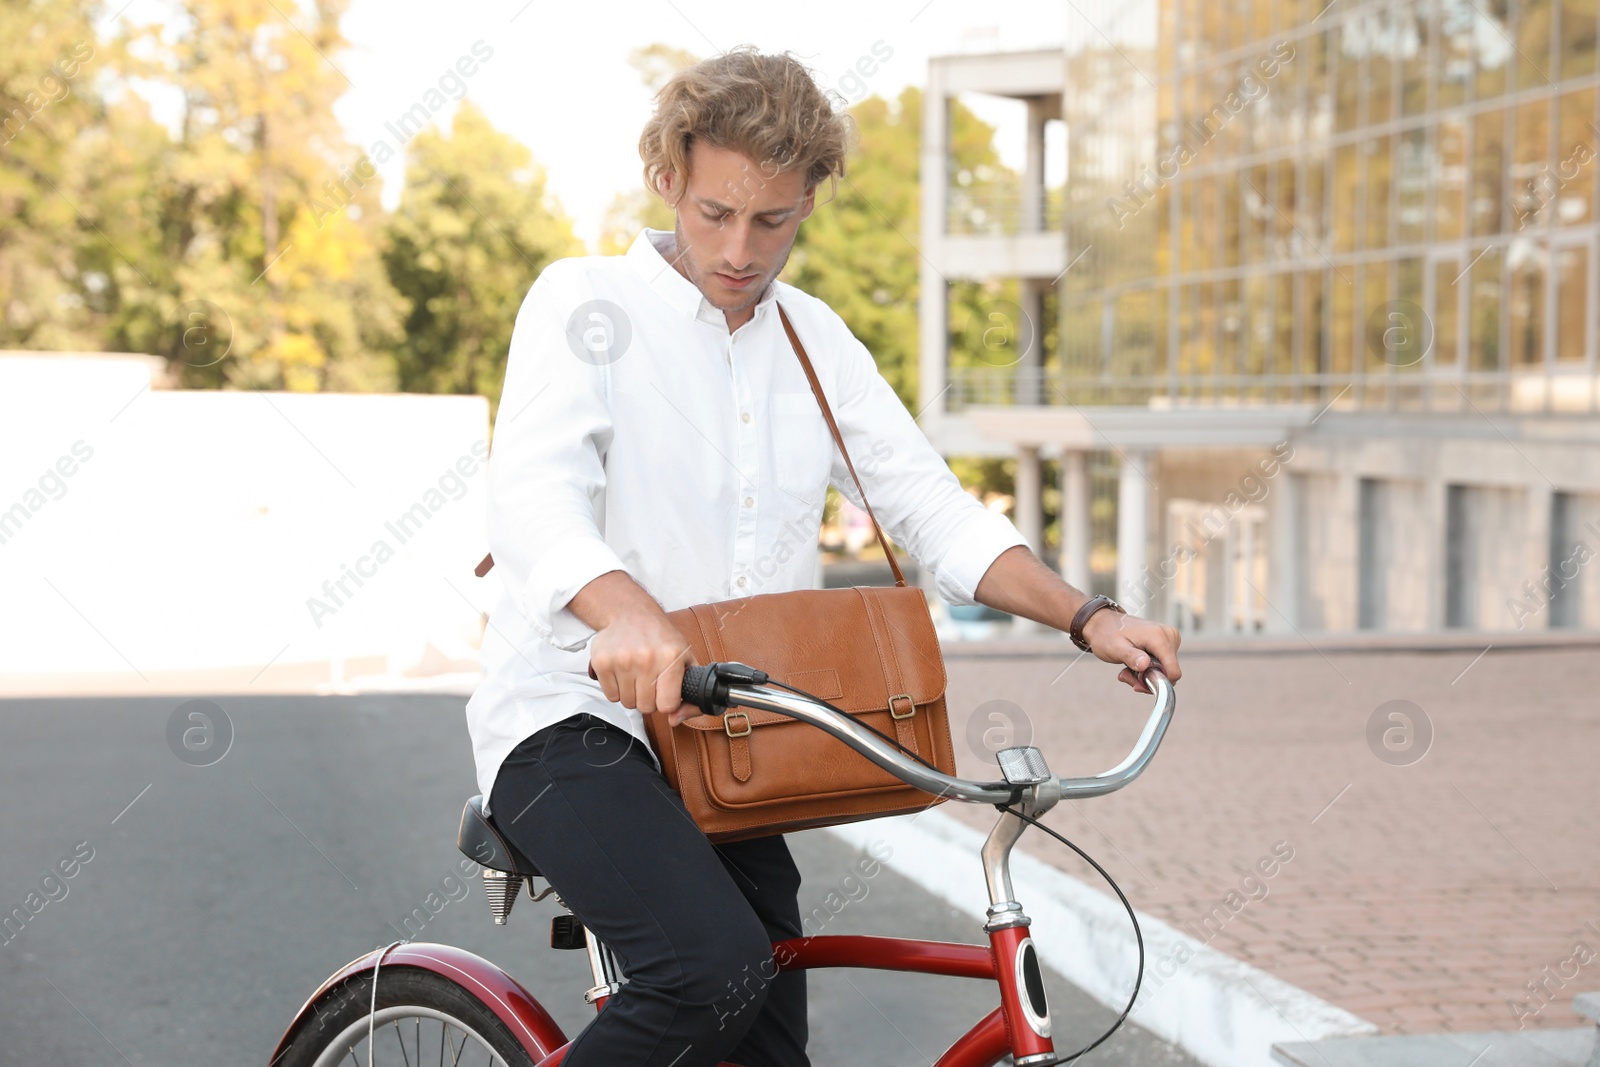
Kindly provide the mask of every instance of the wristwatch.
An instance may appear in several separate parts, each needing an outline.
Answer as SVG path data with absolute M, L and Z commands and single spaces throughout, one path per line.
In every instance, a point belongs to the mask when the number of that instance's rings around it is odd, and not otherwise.
M 1083 635 L 1083 628 L 1094 614 L 1102 609 L 1110 609 L 1122 614 L 1126 614 L 1125 608 L 1105 595 L 1096 595 L 1085 602 L 1074 615 L 1069 627 L 1069 635 L 1076 646 L 1085 652 L 1093 651 Z

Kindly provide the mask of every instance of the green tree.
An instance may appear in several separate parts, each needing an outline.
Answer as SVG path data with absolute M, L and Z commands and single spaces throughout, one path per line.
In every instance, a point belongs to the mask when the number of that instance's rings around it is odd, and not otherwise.
M 526 146 L 494 128 L 477 107 L 464 103 L 457 109 L 449 137 L 432 130 L 418 135 L 408 146 L 407 181 L 398 209 L 388 224 L 384 261 L 391 283 L 407 303 L 403 339 L 397 351 L 399 387 L 409 391 L 483 394 L 497 406 L 515 315 L 531 283 L 549 262 L 582 252 L 569 219 L 546 191 L 544 175 Z
M 181 0 L 180 18 L 133 31 L 143 63 L 128 72 L 178 89 L 182 101 L 177 135 L 161 158 L 157 189 L 140 201 L 146 226 L 158 232 L 162 260 L 171 265 L 171 286 L 153 306 L 128 316 L 127 335 L 156 334 L 146 344 L 182 365 L 187 384 L 302 390 L 387 388 L 394 378 L 385 353 L 396 331 L 396 301 L 377 260 L 378 181 L 370 166 L 346 140 L 331 108 L 349 84 L 336 63 L 346 43 L 338 26 L 347 0 L 315 0 L 286 8 L 269 0 Z M 231 358 L 214 365 L 185 347 L 186 324 L 178 313 L 199 299 L 211 303 L 231 322 Z
M 110 256 L 116 256 L 96 230 L 103 221 L 84 197 L 81 163 L 84 134 L 103 121 L 106 104 L 94 87 L 108 51 L 96 38 L 91 21 L 96 4 L 75 0 L 43 0 L 33 3 L 0 5 L 0 150 L 0 346 L 45 349 L 100 349 L 100 330 L 83 277 L 81 254 L 92 239 Z M 120 261 L 107 268 L 132 277 L 135 269 Z M 103 275 L 93 283 L 102 290 L 108 282 Z

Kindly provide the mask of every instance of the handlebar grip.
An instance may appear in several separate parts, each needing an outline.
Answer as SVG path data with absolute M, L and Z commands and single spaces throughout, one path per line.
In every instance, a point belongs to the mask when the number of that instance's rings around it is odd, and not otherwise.
M 703 714 L 711 715 L 716 714 L 715 691 L 717 676 L 716 664 L 703 666 L 687 666 L 684 671 L 681 689 L 683 701 L 699 708 Z

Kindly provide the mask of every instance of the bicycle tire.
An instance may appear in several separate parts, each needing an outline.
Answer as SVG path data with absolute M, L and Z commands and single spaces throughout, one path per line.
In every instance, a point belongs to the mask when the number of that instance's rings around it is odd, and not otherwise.
M 371 972 L 357 975 L 329 991 L 272 1067 L 324 1067 L 354 1061 L 364 1066 L 368 1063 L 368 1029 L 375 1035 L 372 1050 L 374 1067 L 393 1063 L 419 1067 L 429 1061 L 436 1046 L 440 1063 L 483 1062 L 482 1050 L 476 1059 L 464 1059 L 461 1049 L 475 1047 L 493 1054 L 494 1067 L 534 1067 L 536 1062 L 503 1023 L 481 1001 L 452 980 L 431 971 L 401 965 L 380 969 L 375 1007 Z

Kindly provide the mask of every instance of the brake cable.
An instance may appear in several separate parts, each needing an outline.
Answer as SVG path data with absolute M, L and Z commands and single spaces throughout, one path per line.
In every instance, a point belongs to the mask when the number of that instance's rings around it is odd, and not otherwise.
M 374 963 L 372 992 L 369 1010 L 369 1044 L 368 1067 L 373 1067 L 373 1051 L 375 1044 L 374 1033 L 379 971 L 383 960 L 392 949 L 406 942 L 396 941 L 391 943 L 380 951 Z

